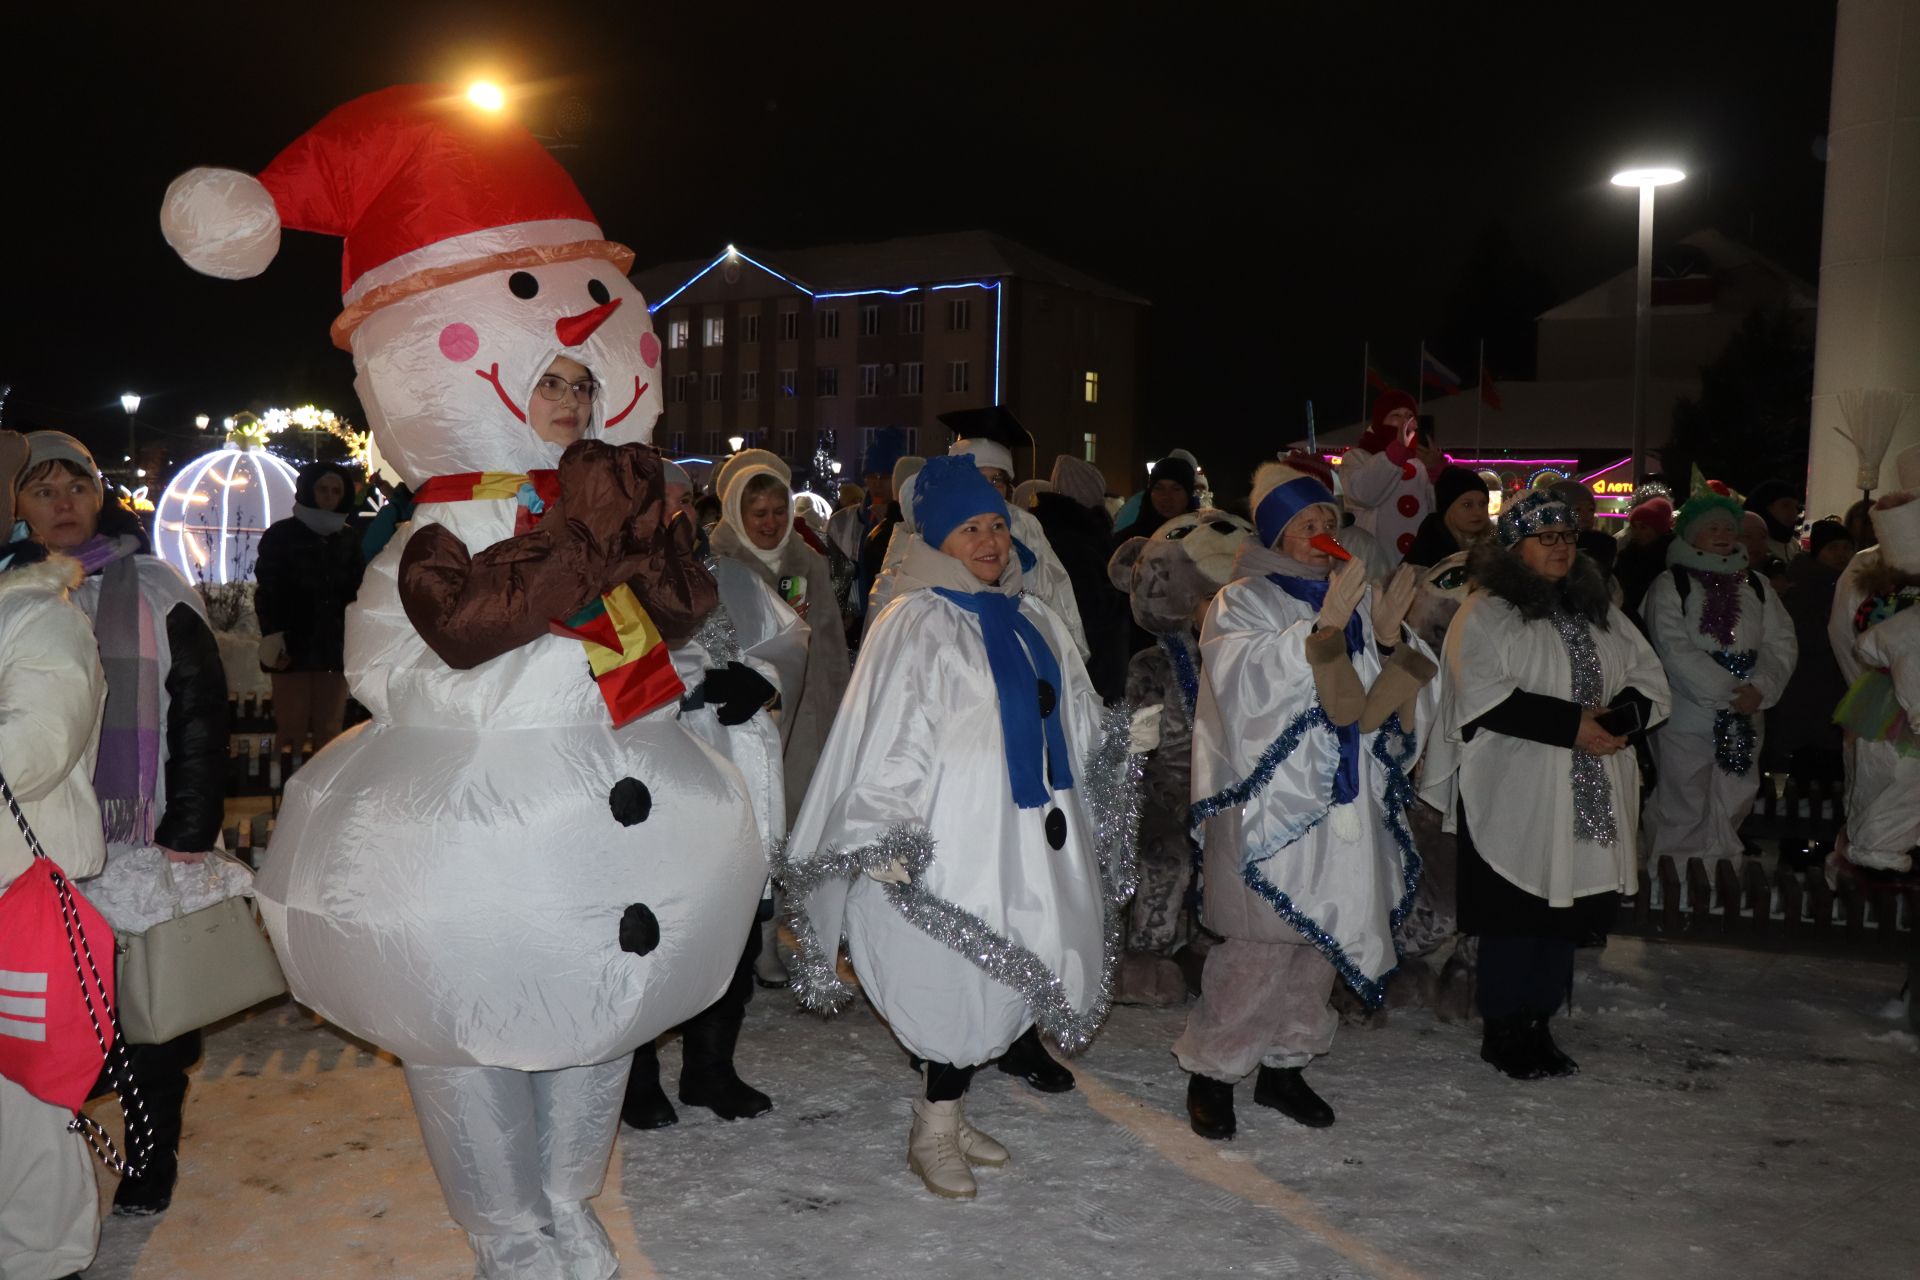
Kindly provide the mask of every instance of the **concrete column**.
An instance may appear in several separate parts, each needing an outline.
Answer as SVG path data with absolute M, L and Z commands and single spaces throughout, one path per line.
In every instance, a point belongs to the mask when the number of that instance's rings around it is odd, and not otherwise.
M 1920 393 L 1920 0 L 1839 0 L 1828 138 L 1808 490 L 1809 515 L 1838 514 L 1859 497 L 1854 450 L 1833 428 L 1843 424 L 1838 393 L 1854 387 L 1885 387 Z M 1906 417 L 1884 460 L 1879 493 L 1893 482 L 1892 460 L 1901 449 L 1920 440 L 1920 408 Z

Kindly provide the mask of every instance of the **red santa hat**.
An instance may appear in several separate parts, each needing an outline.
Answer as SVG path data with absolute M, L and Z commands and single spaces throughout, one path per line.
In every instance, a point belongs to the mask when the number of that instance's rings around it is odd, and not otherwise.
M 278 155 L 257 178 L 232 170 L 196 167 L 173 181 L 163 200 L 160 223 L 167 242 L 197 271 L 227 279 L 249 278 L 265 270 L 277 252 L 282 226 L 343 237 L 343 311 L 331 327 L 335 344 L 346 349 L 352 330 L 375 310 L 409 296 L 476 275 L 579 258 L 603 258 L 628 271 L 633 252 L 605 240 L 586 202 L 564 169 L 521 125 L 477 111 L 457 92 L 443 86 L 409 85 L 372 92 L 336 108 Z

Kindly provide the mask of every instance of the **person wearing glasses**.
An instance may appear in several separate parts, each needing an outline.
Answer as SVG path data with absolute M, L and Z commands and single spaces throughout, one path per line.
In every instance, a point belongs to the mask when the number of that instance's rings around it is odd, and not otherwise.
M 1478 1002 L 1485 1023 L 1481 1057 L 1515 1080 L 1568 1075 L 1579 1068 L 1554 1042 L 1547 1026 L 1571 986 L 1575 944 L 1607 931 L 1621 891 L 1636 887 L 1639 768 L 1629 742 L 1668 715 L 1668 681 L 1651 646 L 1611 599 L 1604 574 L 1578 547 L 1578 516 L 1560 497 L 1537 489 L 1510 503 L 1498 518 L 1496 537 L 1477 546 L 1467 562 L 1474 588 L 1449 628 L 1442 655 L 1447 674 L 1436 732 L 1428 745 L 1422 792 L 1457 836 L 1459 913 L 1462 932 L 1479 937 Z

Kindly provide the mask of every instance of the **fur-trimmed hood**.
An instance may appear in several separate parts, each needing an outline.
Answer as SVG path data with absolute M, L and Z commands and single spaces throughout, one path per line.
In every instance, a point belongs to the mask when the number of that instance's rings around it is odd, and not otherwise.
M 1528 621 L 1543 620 L 1560 608 L 1570 609 L 1603 630 L 1607 628 L 1611 601 L 1604 573 L 1588 555 L 1578 552 L 1567 578 L 1556 584 L 1529 569 L 1518 554 L 1489 539 L 1475 547 L 1469 554 L 1468 568 L 1475 586 L 1509 603 Z
M 81 584 L 85 574 L 78 560 L 56 553 L 34 562 L 16 565 L 0 573 L 0 596 L 20 592 L 63 596 Z

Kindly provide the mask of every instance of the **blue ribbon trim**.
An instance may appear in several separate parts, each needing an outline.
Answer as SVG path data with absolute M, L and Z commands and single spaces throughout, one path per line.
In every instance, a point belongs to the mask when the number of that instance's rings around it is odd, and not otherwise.
M 1168 657 L 1179 685 L 1190 723 L 1196 710 L 1198 690 L 1198 672 L 1189 648 L 1184 639 L 1175 634 L 1163 634 L 1158 637 L 1159 644 Z

